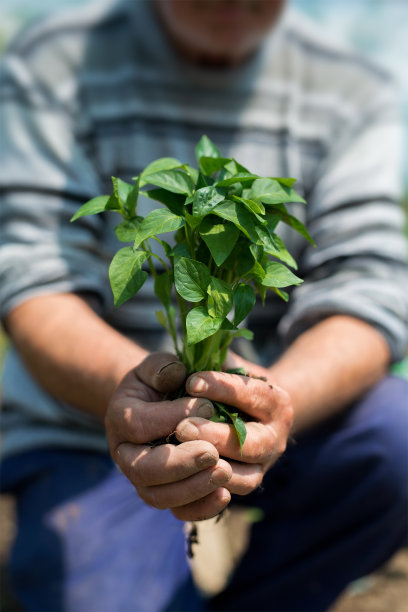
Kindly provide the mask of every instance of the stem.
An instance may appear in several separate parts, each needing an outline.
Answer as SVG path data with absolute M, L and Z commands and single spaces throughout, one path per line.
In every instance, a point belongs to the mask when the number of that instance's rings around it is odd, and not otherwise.
M 206 370 L 213 354 L 218 354 L 218 349 L 221 338 L 221 334 L 219 330 L 209 338 L 205 340 L 205 347 L 202 355 L 196 365 L 196 370 L 199 371 Z
M 186 326 L 187 306 L 185 300 L 178 294 L 177 290 L 175 291 L 178 305 L 180 314 L 182 326 L 183 340 L 183 344 L 186 344 Z
M 151 255 L 153 254 L 149 248 L 147 247 L 146 246 L 145 242 L 142 242 L 141 245 L 143 249 L 148 255 L 147 260 L 149 267 L 150 271 L 154 278 L 156 278 L 157 274 L 151 259 Z
M 187 223 L 184 225 L 186 241 L 188 250 L 192 259 L 195 260 L 195 253 L 192 245 L 191 240 L 189 229 Z
M 170 272 L 170 270 L 167 265 L 162 258 L 158 255 L 151 251 L 145 251 L 149 253 L 149 257 L 152 256 L 159 260 L 167 272 Z
M 178 347 L 177 336 L 176 328 L 175 326 L 174 319 L 171 315 L 169 309 L 166 308 L 166 313 L 169 325 L 169 330 L 172 337 L 172 338 L 176 353 L 180 360 L 182 359 L 182 354 Z

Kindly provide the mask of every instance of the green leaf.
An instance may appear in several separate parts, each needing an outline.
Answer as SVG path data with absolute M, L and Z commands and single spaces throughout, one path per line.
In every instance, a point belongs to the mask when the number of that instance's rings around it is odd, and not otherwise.
M 265 301 L 267 292 L 267 288 L 262 285 L 261 283 L 254 280 L 254 285 L 261 299 L 263 307 L 264 305 L 265 307 Z
M 267 222 L 267 227 L 269 231 L 272 235 L 277 226 L 282 219 L 283 214 L 274 208 L 272 213 L 270 210 L 266 211 L 265 217 Z
M 210 282 L 207 289 L 208 296 L 208 314 L 214 318 L 225 318 L 229 313 L 232 307 L 232 291 L 229 285 L 225 282 L 217 277 L 211 276 Z
M 258 178 L 252 185 L 249 195 L 249 198 L 254 200 L 263 202 L 265 204 L 277 204 L 291 202 L 299 202 L 306 203 L 304 199 L 293 189 L 281 183 L 275 179 L 269 178 Z
M 244 376 L 247 376 L 247 374 L 246 370 L 242 367 L 238 367 L 236 368 L 231 368 L 226 370 L 226 373 Z
M 230 332 L 232 338 L 239 337 L 243 337 L 249 340 L 253 340 L 253 332 L 247 329 L 243 328 L 239 328 L 228 320 L 229 319 L 224 319 L 221 326 L 221 330 L 226 332 Z
M 233 270 L 235 276 L 241 278 L 247 274 L 251 269 L 253 265 L 253 257 L 249 249 L 250 242 L 241 233 L 236 245 L 228 257 L 225 262 L 225 268 Z
M 185 218 L 189 226 L 193 230 L 199 226 L 203 218 L 202 216 L 192 215 L 186 210 L 184 213 Z
M 316 246 L 315 242 L 302 222 L 291 214 L 287 213 L 282 216 L 282 221 L 287 224 L 300 234 L 307 239 L 312 246 Z
M 286 292 L 282 290 L 275 287 L 271 288 L 274 292 L 286 302 L 290 301 L 289 300 L 289 294 Z
M 115 227 L 115 233 L 118 239 L 122 242 L 134 242 L 136 234 L 138 230 L 143 219 L 143 217 L 135 217 L 129 220 L 125 220 Z
M 272 247 L 265 247 L 265 252 L 275 257 L 285 263 L 291 267 L 296 270 L 297 268 L 297 264 L 295 260 L 286 247 L 281 237 L 277 234 L 273 234 L 273 238 L 276 248 Z
M 137 177 L 135 183 L 132 187 L 127 196 L 125 204 L 125 209 L 129 219 L 133 218 L 136 214 L 137 204 L 138 200 L 139 192 L 140 177 Z
M 220 414 L 220 415 L 225 417 L 225 421 L 232 423 L 234 429 L 237 436 L 241 451 L 242 452 L 243 445 L 245 441 L 247 433 L 246 427 L 244 422 L 237 412 L 232 412 L 229 410 L 222 404 L 218 402 L 214 402 L 214 403 Z
M 245 441 L 247 433 L 246 427 L 244 422 L 236 413 L 232 413 L 233 424 L 237 436 L 241 451 L 242 454 L 242 451 L 243 445 Z
M 263 286 L 279 288 L 302 284 L 303 280 L 301 279 L 292 272 L 283 264 L 277 262 L 267 261 L 264 265 L 265 276 L 260 281 Z
M 220 328 L 223 320 L 220 318 L 212 318 L 208 313 L 204 306 L 197 306 L 189 311 L 186 319 L 187 339 L 188 345 L 193 345 L 216 333 Z
M 148 255 L 141 251 L 136 251 L 131 247 L 126 247 L 119 250 L 113 258 L 109 268 L 109 276 L 114 298 L 114 305 L 118 307 L 137 293 L 144 283 L 148 274 L 140 268 Z
M 202 157 L 221 158 L 221 154 L 219 150 L 211 140 L 205 135 L 203 135 L 197 145 L 196 144 L 195 152 L 198 163 Z
M 234 195 L 229 195 L 230 199 L 241 203 L 251 212 L 256 214 L 265 215 L 265 209 L 261 202 L 256 202 L 253 200 L 248 199 Z M 262 219 L 261 220 L 262 222 L 266 222 Z
M 140 191 L 140 194 L 145 196 L 151 199 L 162 203 L 172 212 L 177 215 L 181 216 L 184 214 L 184 210 L 185 196 L 168 191 L 165 189 L 160 188 L 156 189 L 152 189 L 147 191 Z
M 202 222 L 199 229 L 200 235 L 206 244 L 217 266 L 221 266 L 225 261 L 232 251 L 237 241 L 239 234 L 239 230 L 233 223 L 213 223 L 211 217 L 206 217 Z
M 167 308 L 170 306 L 171 302 L 173 281 L 173 274 L 168 271 L 156 276 L 154 282 L 154 290 L 155 294 L 164 306 Z
M 179 257 L 183 257 L 190 258 L 190 254 L 188 249 L 185 243 L 183 242 L 178 244 L 173 248 L 173 249 L 170 254 L 170 256 Z
M 196 185 L 199 178 L 199 171 L 195 168 L 191 166 L 188 164 L 184 164 L 182 167 L 183 170 L 185 170 L 191 179 L 194 187 Z
M 145 178 L 148 179 L 148 183 L 167 190 L 174 193 L 189 195 L 193 195 L 194 185 L 192 179 L 186 171 L 182 169 L 172 169 L 164 171 L 150 174 Z
M 222 169 L 227 163 L 231 161 L 229 158 L 221 158 L 223 157 L 216 158 L 208 156 L 202 156 L 199 161 L 199 167 L 201 171 L 204 175 L 209 176 L 218 171 Z
M 182 163 L 178 159 L 170 157 L 164 157 L 153 161 L 144 169 L 140 176 L 141 180 L 141 186 L 150 182 L 146 178 L 151 174 L 156 174 L 154 173 L 170 170 L 181 167 Z
M 232 334 L 235 338 L 239 337 L 243 337 L 249 341 L 253 340 L 254 335 L 253 332 L 248 329 L 244 328 L 240 328 Z
M 212 213 L 231 222 L 243 232 L 251 241 L 256 243 L 258 239 L 258 236 L 255 230 L 254 225 L 258 223 L 252 214 L 245 208 L 236 202 L 228 200 L 225 200 L 224 202 L 218 205 L 213 209 Z
M 166 316 L 162 310 L 156 310 L 155 313 L 157 320 L 159 323 L 161 325 L 169 332 L 168 323 Z
M 156 209 L 151 212 L 144 218 L 139 227 L 135 239 L 135 248 L 139 246 L 143 241 L 159 234 L 165 233 L 177 230 L 178 228 L 183 227 L 185 223 L 185 219 L 172 213 L 172 212 L 164 208 Z
M 121 211 L 122 216 L 127 219 L 128 219 L 135 214 L 132 211 L 132 205 L 126 203 L 136 188 L 136 202 L 137 202 L 139 188 L 137 180 L 136 186 L 128 183 L 119 178 L 113 176 L 111 177 L 113 188 L 113 192 L 112 199 L 116 201 Z M 134 209 L 136 209 L 136 204 L 135 202 Z
M 195 189 L 197 190 L 203 187 L 209 186 L 213 184 L 214 180 L 210 177 L 201 172 L 199 172 L 198 178 L 197 180 Z M 209 158 L 207 159 L 211 159 L 213 158 Z M 217 160 L 212 160 L 215 161 Z
M 267 251 L 271 250 L 276 249 L 275 234 L 270 232 L 267 226 L 256 226 L 255 231 L 258 237 L 257 243 L 263 246 Z
M 200 262 L 185 257 L 181 257 L 175 262 L 174 271 L 174 281 L 176 289 L 180 296 L 191 302 L 198 302 L 206 298 L 208 286 L 210 282 L 210 274 L 206 265 Z
M 256 301 L 256 297 L 254 289 L 250 286 L 245 284 L 239 284 L 234 291 L 233 298 L 235 309 L 234 321 L 234 325 L 237 325 L 243 321 L 248 315 L 251 311 L 254 306 Z
M 296 183 L 297 179 L 293 178 L 273 177 L 269 177 L 272 178 L 272 179 L 277 181 L 281 184 L 287 187 L 291 187 Z
M 73 222 L 79 218 L 85 216 L 97 214 L 102 212 L 106 210 L 111 210 L 113 209 L 108 207 L 109 202 L 110 204 L 111 196 L 106 195 L 102 195 L 94 198 L 82 205 L 72 217 L 70 221 Z M 119 204 L 116 208 L 119 209 Z
M 226 187 L 232 185 L 236 183 L 250 183 L 257 179 L 257 175 L 249 173 L 240 172 L 237 174 L 229 178 L 226 178 L 215 183 L 215 187 Z
M 224 193 L 222 193 L 213 186 L 207 186 L 197 190 L 194 195 L 192 213 L 196 216 L 203 216 L 209 213 L 214 207 L 225 199 Z

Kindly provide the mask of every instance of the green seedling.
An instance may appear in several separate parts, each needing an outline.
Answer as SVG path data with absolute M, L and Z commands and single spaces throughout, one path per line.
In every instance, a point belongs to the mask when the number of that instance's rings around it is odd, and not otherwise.
M 288 301 L 287 287 L 301 284 L 302 280 L 293 272 L 298 266 L 275 229 L 280 222 L 286 223 L 314 245 L 313 240 L 302 223 L 287 211 L 286 204 L 305 201 L 293 188 L 296 179 L 286 178 L 261 177 L 249 171 L 234 159 L 224 157 L 208 137 L 203 136 L 196 147 L 197 169 L 174 158 L 160 158 L 148 165 L 131 184 L 112 176 L 112 194 L 97 197 L 81 206 L 71 220 L 107 211 L 118 213 L 123 219 L 114 230 L 119 240 L 127 244 L 115 254 L 110 265 L 109 274 L 115 306 L 119 307 L 138 293 L 150 273 L 154 279 L 154 292 L 163 307 L 155 313 L 159 322 L 171 336 L 176 354 L 185 365 L 188 373 L 206 370 L 222 370 L 231 341 L 240 336 L 252 340 L 252 333 L 242 325 L 254 306 L 257 294 L 264 303 L 267 291 L 272 291 L 284 300 Z M 241 415 L 223 404 L 215 403 L 216 414 L 213 420 L 233 424 L 242 451 L 247 429 Z M 138 214 L 137 204 L 140 195 L 162 205 L 143 217 Z

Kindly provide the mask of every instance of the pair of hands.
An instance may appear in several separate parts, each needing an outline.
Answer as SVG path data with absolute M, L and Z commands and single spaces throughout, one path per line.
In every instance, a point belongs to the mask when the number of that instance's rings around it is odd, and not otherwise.
M 262 380 L 219 372 L 200 372 L 187 378 L 186 388 L 190 396 L 174 400 L 163 400 L 163 394 L 179 388 L 185 379 L 185 368 L 174 356 L 166 353 L 152 353 L 123 379 L 112 397 L 107 410 L 105 422 L 110 451 L 114 461 L 135 487 L 140 497 L 148 504 L 159 509 L 170 509 L 178 519 L 188 521 L 207 519 L 216 515 L 228 505 L 232 494 L 246 495 L 259 486 L 265 473 L 284 451 L 293 419 L 293 411 L 289 395 L 277 386 L 272 386 Z M 215 412 L 210 400 L 222 402 L 243 410 L 256 420 L 246 423 L 247 434 L 242 453 L 232 425 L 208 421 Z M 253 374 L 267 376 L 268 371 L 235 357 L 234 367 L 242 365 Z M 168 444 L 153 446 L 148 443 L 173 433 L 177 436 L 180 445 Z

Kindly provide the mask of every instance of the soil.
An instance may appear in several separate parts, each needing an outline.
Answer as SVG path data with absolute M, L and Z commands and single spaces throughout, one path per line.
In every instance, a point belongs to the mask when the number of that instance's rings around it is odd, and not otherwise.
M 217 523 L 213 520 L 198 524 L 198 536 L 200 543 L 194 547 L 193 571 L 197 582 L 204 592 L 213 593 L 222 588 L 225 581 L 234 564 L 244 550 L 248 540 L 250 528 L 247 515 L 234 511 Z M 387 565 L 374 574 L 365 577 L 351 584 L 329 612 L 408 612 L 408 546 L 397 553 Z M 5 612 L 22 612 L 11 590 L 7 573 L 7 560 L 12 543 L 15 536 L 14 503 L 11 496 L 3 495 L 0 500 L 0 611 Z M 211 563 L 207 562 L 211 550 Z

